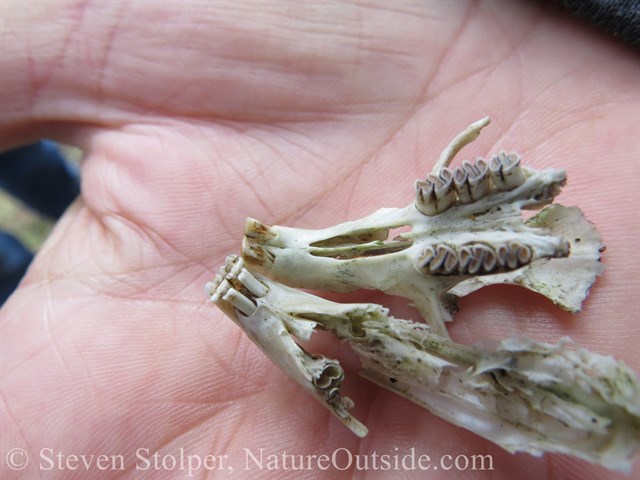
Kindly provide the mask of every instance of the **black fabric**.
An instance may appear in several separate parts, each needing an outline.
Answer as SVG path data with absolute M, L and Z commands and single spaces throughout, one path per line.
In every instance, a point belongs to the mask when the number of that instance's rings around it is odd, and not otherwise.
M 637 48 L 640 48 L 640 0 L 556 0 L 557 3 L 561 4 L 575 15 L 583 17 L 600 27 L 609 33 L 619 38 Z

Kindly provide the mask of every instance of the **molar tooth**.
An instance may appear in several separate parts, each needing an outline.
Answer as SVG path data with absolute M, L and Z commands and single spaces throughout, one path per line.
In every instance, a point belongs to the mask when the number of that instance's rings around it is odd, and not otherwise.
M 487 247 L 485 257 L 483 261 L 483 270 L 486 272 L 491 272 L 496 268 L 497 264 L 497 257 L 495 251 L 489 247 Z
M 533 255 L 530 247 L 526 245 L 519 244 L 517 250 L 516 256 L 520 265 L 524 265 L 529 264 L 531 260 Z
M 523 183 L 525 179 L 523 170 L 520 166 L 520 158 L 515 152 L 507 155 L 503 150 L 496 155 L 492 156 L 489 165 L 492 181 L 498 191 L 507 191 L 515 189 Z
M 442 272 L 445 274 L 451 274 L 457 269 L 458 265 L 458 256 L 454 250 L 444 244 L 442 247 L 447 250 L 447 254 L 444 261 L 442 266 L 444 271 Z
M 462 167 L 461 167 L 468 175 L 469 176 L 476 177 L 478 176 L 480 172 L 477 165 L 478 159 L 475 164 L 465 159 L 462 163 Z
M 483 264 L 486 253 L 486 247 L 482 245 L 472 245 L 471 249 L 473 253 L 472 258 L 469 263 L 467 268 L 469 274 L 476 274 L 480 271 Z
M 467 204 L 473 202 L 473 199 L 471 195 L 470 186 L 468 182 L 468 173 L 462 168 L 456 168 L 453 173 L 453 177 L 454 187 L 458 197 L 459 201 L 463 204 Z
M 508 190 L 505 185 L 504 178 L 503 180 L 502 166 L 501 162 L 498 156 L 492 156 L 490 160 L 489 165 L 490 173 L 493 184 L 497 190 L 502 191 Z
M 445 167 L 440 171 L 438 176 L 434 175 L 428 175 L 427 180 L 433 182 L 435 197 L 438 203 L 438 211 L 441 212 L 449 208 L 452 203 L 455 199 L 455 193 L 453 187 L 453 174 L 451 170 Z
M 486 161 L 482 158 L 478 158 L 475 163 L 473 171 L 473 174 L 469 173 L 469 182 L 472 199 L 476 201 L 484 197 L 489 194 L 491 189 L 490 184 L 490 180 L 489 167 Z
M 435 253 L 435 249 L 431 246 L 427 246 L 424 250 L 420 259 L 421 268 L 426 269 L 428 269 L 428 266 L 431 261 L 434 257 L 436 252 Z
M 425 182 L 418 180 L 415 185 L 416 191 L 416 198 L 415 205 L 418 210 L 425 215 L 430 216 L 436 215 L 438 212 L 434 189 L 435 188 L 434 184 L 428 177 Z
M 518 268 L 517 248 L 519 248 L 519 244 L 512 242 L 508 247 L 508 253 L 506 257 L 506 267 L 512 270 Z
M 464 246 L 460 248 L 458 257 L 459 267 L 459 271 L 462 273 L 466 271 L 469 263 L 473 260 L 473 254 L 471 246 Z
M 436 215 L 445 211 L 452 206 L 456 199 L 456 195 L 453 183 L 453 171 L 445 167 L 440 170 L 439 175 L 429 174 L 425 181 L 416 181 L 416 207 L 422 213 L 429 216 Z
M 323 368 L 312 380 L 313 384 L 321 390 L 327 390 L 330 396 L 335 395 L 335 393 L 339 392 L 339 387 L 343 381 L 344 377 L 344 372 L 339 364 L 321 355 L 314 355 L 313 358 L 316 359 L 325 364 Z
M 445 166 L 439 173 L 439 180 L 442 182 L 438 186 L 435 191 L 438 202 L 438 208 L 441 212 L 447 210 L 455 201 L 457 197 L 456 194 L 453 181 L 453 171 Z
M 514 152 L 507 154 L 500 152 L 501 157 L 502 155 L 503 173 L 504 177 L 510 189 L 514 189 L 523 184 L 525 180 L 525 176 L 521 166 L 520 158 L 518 154 Z
M 455 252 L 449 246 L 445 245 L 438 245 L 436 248 L 436 253 L 434 257 L 429 264 L 429 268 L 431 272 L 445 273 L 451 273 L 446 271 L 446 267 L 448 258 L 452 256 L 455 258 Z M 445 270 L 441 272 L 440 270 Z M 455 260 L 457 264 L 457 260 Z
M 509 254 L 509 248 L 506 244 L 502 244 L 497 247 L 496 252 L 498 264 L 502 267 L 505 267 L 507 264 L 507 258 Z
M 473 275 L 477 274 L 480 269 L 482 265 L 482 258 L 477 258 L 479 257 L 473 256 L 467 266 L 467 272 L 472 275 Z
M 442 182 L 442 185 L 447 187 L 448 188 L 449 188 L 453 178 L 453 170 L 452 170 L 447 167 L 445 167 L 440 170 L 438 177 Z

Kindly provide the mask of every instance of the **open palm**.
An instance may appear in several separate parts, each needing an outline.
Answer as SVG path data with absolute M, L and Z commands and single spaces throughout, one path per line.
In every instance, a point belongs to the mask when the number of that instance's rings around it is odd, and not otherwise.
M 3 463 L 2 478 L 66 477 L 185 478 L 185 471 L 166 463 L 157 470 L 137 456 L 223 455 L 221 469 L 195 471 L 199 478 L 285 478 L 302 472 L 260 471 L 254 463 L 245 464 L 246 448 L 254 454 L 330 455 L 341 446 L 356 454 L 429 454 L 434 478 L 458 478 L 439 467 L 442 455 L 493 455 L 493 472 L 468 471 L 469 477 L 532 478 L 600 478 L 610 473 L 569 457 L 513 455 L 355 376 L 357 365 L 344 347 L 327 344 L 327 349 L 350 365 L 344 391 L 357 403 L 353 414 L 370 428 L 369 436 L 360 441 L 272 365 L 241 331 L 205 299 L 203 287 L 230 253 L 238 253 L 245 216 L 269 223 L 319 228 L 388 206 L 403 206 L 412 200 L 412 182 L 428 173 L 439 152 L 459 130 L 488 113 L 495 122 L 460 156 L 468 158 L 517 148 L 527 166 L 566 168 L 570 182 L 558 202 L 580 205 L 605 238 L 607 270 L 578 317 L 562 313 L 536 294 L 506 287 L 490 287 L 463 300 L 462 310 L 451 327 L 452 336 L 463 344 L 522 332 L 544 341 L 568 334 L 588 349 L 617 356 L 637 370 L 638 260 L 638 237 L 638 66 L 631 51 L 552 10 L 524 2 L 380 2 L 367 4 L 263 2 L 66 2 L 4 5 L 1 147 L 47 134 L 85 149 L 81 199 L 67 212 L 36 259 L 23 283 L 2 311 L 2 454 L 14 447 L 24 448 L 32 458 L 26 469 L 14 472 Z M 60 470 L 58 455 L 123 455 L 125 470 Z M 388 478 L 389 471 L 358 471 L 352 468 L 304 471 L 305 478 Z M 397 476 L 422 479 L 426 472 L 401 468 Z

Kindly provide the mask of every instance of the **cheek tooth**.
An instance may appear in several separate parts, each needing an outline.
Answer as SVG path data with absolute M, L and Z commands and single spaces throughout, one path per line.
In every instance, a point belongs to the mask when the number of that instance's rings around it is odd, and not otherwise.
M 518 261 L 520 265 L 525 265 L 529 263 L 531 261 L 532 257 L 532 253 L 531 248 L 525 245 L 520 245 L 520 246 L 517 253 Z
M 443 249 L 447 252 L 445 258 L 443 265 L 444 273 L 449 274 L 453 273 L 457 269 L 458 263 L 458 258 L 454 250 L 447 246 L 443 245 Z
M 429 246 L 424 249 L 424 250 L 419 260 L 419 264 L 421 269 L 429 273 L 429 264 L 435 255 L 435 251 L 433 247 Z
M 473 257 L 468 266 L 468 272 L 471 274 L 475 274 L 480 271 L 483 264 L 486 252 L 484 246 L 477 245 L 472 247 Z
M 485 258 L 483 262 L 483 268 L 485 272 L 490 272 L 494 270 L 496 268 L 497 264 L 497 260 L 495 252 L 487 248 L 487 252 Z
M 440 271 L 445 260 L 448 252 L 442 246 L 438 246 L 435 255 L 431 261 L 429 267 L 431 272 L 438 272 Z
M 454 172 L 453 178 L 454 182 L 454 187 L 458 197 L 459 201 L 463 204 L 467 204 L 473 202 L 473 199 L 471 193 L 470 186 L 468 182 L 468 174 L 461 168 L 457 168 Z
M 496 189 L 500 191 L 507 191 L 515 189 L 525 181 L 524 173 L 520 165 L 520 159 L 517 153 L 511 153 L 508 155 L 504 152 L 499 152 L 498 155 L 494 155 L 490 160 L 489 167 L 491 178 Z
M 449 169 L 445 167 L 439 173 L 437 177 L 433 176 L 434 188 L 438 214 L 445 211 L 455 202 L 456 198 L 453 182 L 453 172 Z
M 473 255 L 470 247 L 465 246 L 460 249 L 459 258 L 459 271 L 464 273 L 467 269 L 468 265 L 471 261 L 473 259 Z
M 428 177 L 425 181 L 416 180 L 416 195 L 415 206 L 421 213 L 428 216 L 432 216 L 437 214 L 437 206 L 434 189 L 434 184 Z
M 514 244 L 510 244 L 512 245 L 509 245 L 509 249 L 508 254 L 506 258 L 506 267 L 510 269 L 515 269 L 518 267 L 517 250 L 517 244 L 514 248 Z
M 480 269 L 482 264 L 482 260 L 481 258 L 473 257 L 469 263 L 467 267 L 467 270 L 469 274 L 474 275 L 478 273 Z
M 474 174 L 469 173 L 469 182 L 471 194 L 474 201 L 480 200 L 490 193 L 491 188 L 490 183 L 489 167 L 486 161 L 482 158 L 478 158 L 473 168 Z
M 425 248 L 419 259 L 419 268 L 427 274 L 440 274 L 444 275 L 467 274 L 473 275 L 491 273 L 498 269 L 514 270 L 530 263 L 533 257 L 533 252 L 530 247 L 514 240 L 513 242 L 502 244 L 495 248 L 485 244 L 469 244 L 461 246 L 457 249 L 445 244 L 432 245 Z
M 503 157 L 503 174 L 510 189 L 514 189 L 523 184 L 525 180 L 524 172 L 520 165 L 520 158 L 518 154 L 513 152 Z M 501 155 L 505 155 L 503 151 Z
M 504 181 L 502 171 L 502 164 L 498 156 L 492 156 L 490 160 L 489 165 L 490 174 L 493 186 L 499 191 L 503 191 L 507 190 Z
M 509 254 L 509 250 L 508 246 L 504 245 L 500 245 L 496 250 L 497 261 L 500 267 L 506 267 L 507 265 L 507 259 Z
M 416 196 L 415 205 L 418 210 L 425 215 L 430 216 L 439 214 L 450 208 L 456 201 L 456 193 L 454 188 L 453 171 L 445 167 L 437 175 L 429 174 L 424 182 L 419 180 L 416 183 Z

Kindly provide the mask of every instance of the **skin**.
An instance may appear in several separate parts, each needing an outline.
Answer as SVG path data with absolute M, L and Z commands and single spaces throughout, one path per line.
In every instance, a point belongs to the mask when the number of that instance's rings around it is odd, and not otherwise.
M 185 478 L 185 471 L 136 471 L 136 449 L 149 449 L 144 455 L 227 455 L 220 470 L 195 470 L 198 478 L 284 478 L 281 471 L 245 471 L 245 447 L 256 454 L 331 454 L 338 446 L 360 454 L 407 453 L 428 454 L 436 467 L 442 455 L 492 455 L 494 470 L 457 472 L 431 469 L 429 478 L 593 479 L 626 477 L 563 455 L 513 455 L 355 376 L 358 365 L 345 347 L 320 334 L 310 350 L 341 358 L 347 372 L 345 391 L 356 402 L 355 415 L 369 427 L 370 435 L 360 441 L 272 365 L 237 327 L 204 298 L 203 288 L 229 253 L 238 252 L 245 217 L 252 216 L 266 223 L 318 228 L 363 215 L 383 206 L 404 206 L 413 198 L 413 180 L 423 177 L 454 134 L 488 113 L 494 121 L 457 160 L 517 148 L 526 166 L 566 168 L 570 179 L 558 202 L 579 206 L 598 227 L 607 245 L 605 275 L 597 281 L 580 315 L 567 315 L 536 294 L 512 287 L 492 287 L 468 296 L 450 329 L 453 338 L 464 343 L 522 333 L 550 342 L 568 334 L 584 347 L 622 359 L 638 372 L 639 225 L 638 220 L 638 53 L 552 6 L 533 2 L 378 2 L 374 3 L 186 2 L 111 1 L 1 2 L 0 148 L 7 149 L 45 136 L 84 148 L 81 198 L 69 209 L 37 256 L 21 286 L 0 311 L 2 330 L 2 460 L 11 447 L 23 447 L 32 457 L 26 469 L 15 473 L 2 461 L 1 478 Z M 65 454 L 123 454 L 125 471 L 61 470 L 37 471 L 42 448 Z M 386 471 L 324 470 L 313 468 L 304 478 L 389 478 Z M 392 298 L 366 297 L 391 304 L 400 317 L 412 315 Z M 425 472 L 401 469 L 395 478 L 424 478 Z

